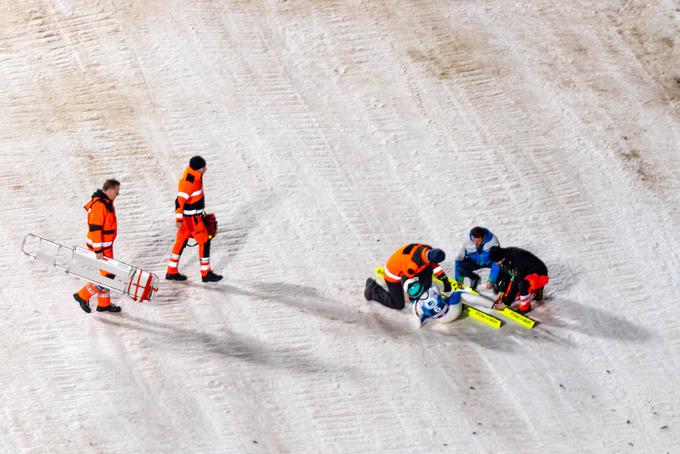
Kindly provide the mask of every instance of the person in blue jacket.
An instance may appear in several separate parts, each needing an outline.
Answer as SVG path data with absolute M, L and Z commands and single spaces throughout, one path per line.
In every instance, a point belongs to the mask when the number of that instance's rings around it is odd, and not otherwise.
M 463 284 L 465 276 L 470 279 L 470 287 L 475 290 L 482 278 L 474 271 L 484 268 L 490 268 L 490 273 L 487 280 L 486 287 L 491 289 L 498 277 L 500 266 L 489 258 L 489 249 L 494 246 L 501 246 L 496 236 L 488 229 L 480 226 L 476 226 L 470 230 L 468 237 L 462 246 L 458 254 L 455 258 L 455 280 L 460 288 Z

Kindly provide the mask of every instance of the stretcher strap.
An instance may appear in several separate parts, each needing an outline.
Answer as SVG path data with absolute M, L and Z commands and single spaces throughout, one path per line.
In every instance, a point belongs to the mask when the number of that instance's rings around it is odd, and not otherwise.
M 134 301 L 137 301 L 137 296 L 139 289 L 140 285 L 139 284 L 141 280 L 142 275 L 142 271 L 138 270 L 138 278 L 136 284 L 135 292 L 133 298 Z
M 144 290 L 140 299 L 140 302 L 145 300 L 148 301 L 152 291 L 151 287 L 153 280 L 153 275 L 149 273 L 146 284 L 145 283 Z

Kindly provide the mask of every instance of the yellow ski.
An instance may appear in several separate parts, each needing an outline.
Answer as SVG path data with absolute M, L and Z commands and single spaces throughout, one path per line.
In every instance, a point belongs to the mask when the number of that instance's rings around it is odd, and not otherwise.
M 499 329 L 502 324 L 501 320 L 480 310 L 468 305 L 463 304 L 463 314 L 482 322 L 490 326 L 495 329 Z
M 513 321 L 528 329 L 532 329 L 536 323 L 535 320 L 509 308 L 510 307 L 504 307 L 502 310 L 492 309 L 507 317 Z M 487 296 L 475 291 L 468 287 L 465 290 L 474 295 L 480 296 L 491 301 L 494 301 L 489 297 Z
M 535 324 L 535 320 L 532 319 L 526 316 L 507 307 L 504 308 L 504 309 L 498 312 L 514 321 L 528 329 L 532 329 Z

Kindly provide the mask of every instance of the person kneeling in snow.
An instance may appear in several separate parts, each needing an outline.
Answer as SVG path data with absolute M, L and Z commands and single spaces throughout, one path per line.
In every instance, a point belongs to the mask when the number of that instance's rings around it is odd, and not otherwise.
M 401 247 L 389 258 L 384 269 L 384 276 L 388 289 L 387 291 L 372 278 L 367 278 L 364 294 L 367 301 L 374 300 L 387 307 L 399 310 L 405 306 L 405 299 L 402 281 L 417 277 L 423 292 L 431 287 L 433 272 L 444 284 L 444 292 L 451 292 L 451 285 L 445 273 L 439 264 L 445 260 L 445 254 L 443 250 L 434 248 L 428 245 L 413 243 Z
M 470 230 L 468 237 L 464 243 L 455 259 L 455 279 L 460 289 L 463 285 L 464 278 L 467 277 L 471 280 L 470 287 L 475 291 L 481 278 L 475 271 L 482 268 L 491 268 L 490 273 L 488 277 L 486 287 L 491 288 L 495 284 L 500 268 L 500 267 L 489 258 L 489 249 L 494 246 L 500 246 L 498 239 L 493 233 L 484 227 L 476 226 Z
M 523 313 L 530 311 L 532 300 L 539 301 L 543 299 L 543 289 L 549 280 L 547 267 L 541 260 L 531 253 L 523 249 L 514 247 L 504 248 L 495 245 L 489 249 L 489 259 L 501 266 L 497 288 L 499 292 L 494 304 L 494 308 L 501 309 L 505 306 L 510 306 L 515 300 L 519 293 L 519 305 L 518 310 Z

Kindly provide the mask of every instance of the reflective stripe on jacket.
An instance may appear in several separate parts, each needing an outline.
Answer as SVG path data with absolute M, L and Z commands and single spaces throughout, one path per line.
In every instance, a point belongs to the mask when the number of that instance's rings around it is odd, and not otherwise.
M 402 277 L 411 278 L 419 274 L 427 268 L 431 268 L 433 273 L 439 278 L 446 276 L 440 265 L 435 263 L 430 263 L 427 258 L 427 254 L 432 248 L 431 246 L 417 243 L 413 243 L 400 247 L 388 260 L 385 267 L 385 280 L 388 282 L 400 282 Z
M 175 217 L 176 221 L 182 220 L 184 216 L 191 216 L 203 214 L 205 205 L 205 201 L 202 184 L 202 174 L 188 166 L 178 183 L 178 193 L 175 202 Z
M 88 248 L 98 253 L 111 248 L 117 235 L 117 221 L 113 201 L 106 196 L 103 191 L 98 190 L 92 195 L 92 199 L 83 207 L 87 212 L 88 231 L 87 238 L 87 244 Z

